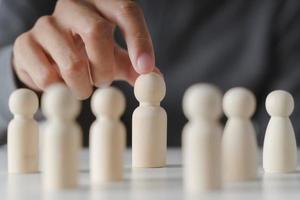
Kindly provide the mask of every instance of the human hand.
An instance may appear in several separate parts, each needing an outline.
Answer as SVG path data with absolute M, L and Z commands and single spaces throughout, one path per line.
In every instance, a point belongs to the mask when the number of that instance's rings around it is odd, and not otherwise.
M 43 90 L 51 84 L 58 82 L 64 82 L 74 93 L 78 98 L 83 99 L 87 98 L 91 95 L 93 86 L 98 87 L 109 84 L 114 80 L 124 80 L 132 84 L 139 74 L 147 73 L 153 71 L 159 71 L 155 66 L 155 61 L 152 43 L 142 11 L 134 1 L 128 0 L 89 0 L 85 1 L 75 0 L 59 0 L 52 15 L 39 18 L 33 28 L 19 36 L 15 42 L 13 52 L 13 65 L 18 78 L 26 85 L 36 90 Z M 113 34 L 114 30 L 117 26 L 121 29 L 126 42 L 128 51 L 118 46 L 114 40 Z

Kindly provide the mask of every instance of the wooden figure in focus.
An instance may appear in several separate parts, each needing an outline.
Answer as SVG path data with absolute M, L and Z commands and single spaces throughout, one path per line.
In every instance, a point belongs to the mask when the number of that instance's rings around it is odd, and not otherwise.
M 143 167 L 145 168 L 149 167 L 164 167 L 166 164 L 167 136 L 167 115 L 164 109 L 160 105 L 160 103 L 164 97 L 166 92 L 166 86 L 164 80 L 162 76 L 156 73 L 152 72 L 147 74 L 140 75 L 137 79 L 134 86 L 134 93 L 136 97 L 140 104 L 135 110 L 132 117 L 132 167 Z
M 263 149 L 263 167 L 266 173 L 283 173 L 292 172 L 296 171 L 297 165 L 297 146 L 293 126 L 289 118 L 292 113 L 294 109 L 294 102 L 293 98 L 291 94 L 285 91 L 281 90 L 271 92 L 267 97 L 266 102 L 266 108 L 268 113 L 271 117 L 266 130 Z

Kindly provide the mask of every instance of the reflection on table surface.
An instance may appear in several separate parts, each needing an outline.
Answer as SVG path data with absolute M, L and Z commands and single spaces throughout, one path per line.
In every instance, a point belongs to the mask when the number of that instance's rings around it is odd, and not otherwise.
M 89 182 L 88 157 L 88 149 L 84 149 L 81 155 L 81 161 L 80 182 L 78 188 L 69 190 L 59 191 L 46 191 L 41 184 L 42 178 L 40 173 L 31 174 L 15 175 L 7 174 L 6 157 L 6 148 L 0 149 L 0 189 L 1 199 L 9 199 L 13 200 L 24 199 L 43 199 L 47 200 L 88 199 L 92 200 L 107 199 L 111 200 L 118 199 L 154 200 L 167 199 L 226 199 L 230 200 L 239 199 L 264 199 L 271 200 L 276 199 L 280 200 L 285 199 L 300 199 L 300 173 L 298 172 L 287 174 L 274 174 L 270 175 L 262 173 L 261 166 L 259 172 L 259 177 L 256 181 L 245 182 L 225 183 L 224 188 L 220 191 L 202 194 L 186 194 L 183 189 L 182 184 L 182 176 L 181 153 L 181 149 L 168 149 L 168 164 L 166 168 L 140 169 L 133 169 L 130 167 L 131 159 L 131 153 L 128 149 L 125 154 L 124 181 L 100 186 L 91 186 Z

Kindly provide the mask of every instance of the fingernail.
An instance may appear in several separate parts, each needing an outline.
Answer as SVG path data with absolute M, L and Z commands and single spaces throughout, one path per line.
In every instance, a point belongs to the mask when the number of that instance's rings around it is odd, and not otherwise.
M 156 66 L 153 70 L 153 72 L 155 72 L 162 75 L 162 74 L 159 68 L 157 67 Z
M 101 88 L 105 88 L 110 86 L 112 82 L 113 81 L 104 81 L 99 83 L 98 84 L 97 82 L 96 87 Z
M 141 54 L 138 58 L 137 63 L 137 72 L 140 73 L 145 73 L 149 72 L 153 69 L 154 65 L 154 62 L 153 57 L 146 53 Z

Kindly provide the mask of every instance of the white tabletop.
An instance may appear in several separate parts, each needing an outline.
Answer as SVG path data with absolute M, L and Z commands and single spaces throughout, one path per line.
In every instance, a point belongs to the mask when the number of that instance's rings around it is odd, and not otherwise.
M 131 169 L 130 165 L 131 159 L 130 154 L 130 150 L 126 151 L 124 172 L 125 176 L 125 180 L 119 183 L 116 183 L 101 187 L 92 188 L 89 183 L 88 154 L 87 150 L 83 151 L 81 157 L 80 186 L 75 189 L 56 192 L 48 192 L 43 190 L 41 183 L 41 173 L 21 175 L 10 175 L 7 173 L 6 148 L 0 148 L 0 199 L 24 200 L 45 199 L 66 200 L 70 199 L 91 200 L 105 199 L 109 200 L 122 199 L 135 199 L 140 200 L 147 199 L 151 200 L 178 199 L 226 199 L 230 200 L 239 199 L 273 199 L 283 200 L 300 199 L 300 173 L 296 173 L 281 175 L 263 175 L 261 167 L 258 180 L 250 182 L 226 183 L 221 191 L 203 194 L 194 195 L 186 194 L 182 187 L 182 176 L 181 153 L 180 149 L 168 149 L 168 164 L 166 168 L 140 169 Z

